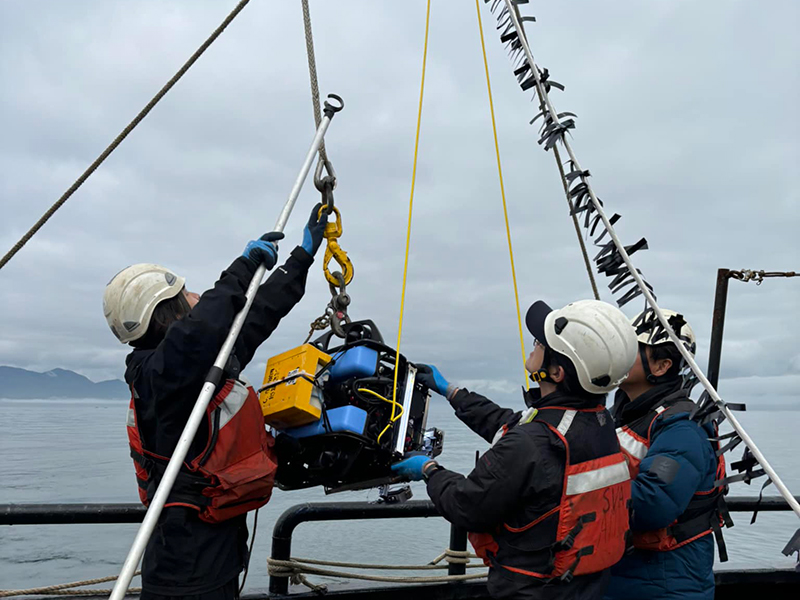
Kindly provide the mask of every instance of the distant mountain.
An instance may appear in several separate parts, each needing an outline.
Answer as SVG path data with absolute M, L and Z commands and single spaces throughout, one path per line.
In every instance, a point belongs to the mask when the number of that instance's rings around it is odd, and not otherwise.
M 80 398 L 103 399 L 130 399 L 130 393 L 125 383 L 120 380 L 109 380 L 98 382 L 94 382 L 83 376 L 72 371 L 58 368 L 42 373 L 6 366 L 0 366 L 0 398 L 13 399 L 65 399 Z

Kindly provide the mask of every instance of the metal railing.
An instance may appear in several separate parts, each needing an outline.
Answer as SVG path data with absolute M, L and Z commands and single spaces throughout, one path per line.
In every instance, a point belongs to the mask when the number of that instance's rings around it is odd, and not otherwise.
M 293 532 L 301 523 L 311 522 L 353 520 L 420 518 L 441 517 L 431 501 L 410 501 L 397 504 L 378 504 L 358 502 L 304 503 L 288 508 L 274 523 L 271 557 L 278 560 L 289 560 L 291 556 Z M 138 504 L 5 504 L 0 506 L 0 525 L 30 525 L 132 523 L 141 522 L 147 509 Z M 791 510 L 785 499 L 779 496 L 763 497 L 760 502 L 756 497 L 730 496 L 725 499 L 730 512 L 771 512 Z M 450 550 L 467 550 L 467 532 L 460 528 L 451 525 Z M 288 593 L 289 577 L 270 576 L 269 595 L 284 595 Z M 448 575 L 463 575 L 466 569 L 463 564 L 449 563 Z

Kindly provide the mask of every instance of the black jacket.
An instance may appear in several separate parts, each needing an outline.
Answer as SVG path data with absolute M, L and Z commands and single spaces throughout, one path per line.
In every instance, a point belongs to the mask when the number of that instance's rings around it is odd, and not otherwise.
M 226 337 L 235 316 L 244 307 L 246 291 L 256 269 L 250 260 L 240 257 L 224 272 L 211 290 L 205 292 L 189 314 L 169 327 L 163 340 L 155 348 L 137 348 L 127 356 L 126 382 L 137 390 L 135 408 L 144 448 L 163 456 L 172 454 L 203 385 L 204 380 Z M 143 588 L 149 592 L 166 595 L 198 594 L 221 587 L 240 573 L 246 560 L 247 527 L 244 515 L 216 525 L 201 522 L 191 508 L 171 507 L 164 510 L 146 548 L 142 569 Z M 226 368 L 225 378 L 236 378 L 252 358 L 260 344 L 267 338 L 304 294 L 308 269 L 314 259 L 298 246 L 284 265 L 277 267 L 265 283 L 261 285 L 235 345 L 233 355 Z M 194 459 L 207 443 L 208 425 L 201 424 L 186 459 Z
M 490 443 L 502 425 L 509 425 L 509 432 L 498 440 L 479 460 L 475 468 L 467 477 L 445 469 L 434 471 L 429 478 L 427 490 L 438 510 L 448 521 L 469 531 L 492 533 L 503 523 L 515 528 L 522 528 L 550 510 L 561 501 L 566 460 L 564 445 L 543 423 L 536 421 L 514 426 L 519 421 L 521 413 L 502 408 L 483 396 L 460 389 L 451 400 L 457 417 L 476 433 Z M 608 572 L 576 577 L 569 585 L 555 584 L 542 585 L 538 580 L 502 569 L 491 568 L 488 583 L 489 591 L 493 598 L 537 599 L 600 598 L 608 579 Z M 495 536 L 499 546 L 497 557 L 502 564 L 502 556 L 521 551 L 529 553 L 542 546 L 541 541 L 520 536 L 514 539 Z M 558 393 L 553 393 L 540 400 L 536 407 L 555 406 L 577 409 L 592 408 L 597 402 L 574 398 Z M 557 524 L 556 518 L 552 525 L 554 531 Z M 527 547 L 515 547 L 521 543 Z M 542 552 L 550 553 L 546 547 Z

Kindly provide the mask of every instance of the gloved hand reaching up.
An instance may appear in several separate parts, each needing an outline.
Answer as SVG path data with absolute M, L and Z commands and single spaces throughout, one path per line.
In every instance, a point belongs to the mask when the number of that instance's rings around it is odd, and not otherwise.
M 450 400 L 458 389 L 458 387 L 448 382 L 434 365 L 418 364 L 418 370 L 416 378 L 419 382 L 441 395 Z
M 309 255 L 313 257 L 319 248 L 322 242 L 328 218 L 328 214 L 324 211 L 319 215 L 323 203 L 317 203 L 314 207 L 309 218 L 308 222 L 303 231 L 303 240 L 301 246 Z
M 278 252 L 277 245 L 272 243 L 284 238 L 283 232 L 270 232 L 263 235 L 257 240 L 251 240 L 247 245 L 242 255 L 257 266 L 263 263 L 268 270 L 274 267 L 277 261 L 277 256 Z
M 435 462 L 427 455 L 420 453 L 418 454 L 413 454 L 396 463 L 391 466 L 392 471 L 402 477 L 411 481 L 418 481 L 423 479 L 423 471 L 425 466 L 429 463 Z

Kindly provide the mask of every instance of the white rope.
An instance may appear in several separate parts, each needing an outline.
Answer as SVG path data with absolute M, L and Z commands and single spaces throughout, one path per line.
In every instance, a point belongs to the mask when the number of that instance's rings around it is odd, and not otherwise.
M 80 589 L 69 589 L 85 586 L 108 582 L 117 580 L 117 576 L 108 576 L 101 578 L 91 579 L 42 587 L 24 589 L 8 590 L 0 590 L 0 598 L 30 595 L 69 595 L 84 596 L 107 595 L 111 593 L 111 590 L 103 589 L 88 590 Z M 130 588 L 129 592 L 140 592 L 140 588 Z M 133 576 L 139 575 L 142 571 L 136 571 Z
M 488 572 L 458 575 L 398 576 L 364 574 L 319 568 L 320 566 L 339 567 L 363 570 L 412 570 L 417 571 L 446 569 L 450 563 L 463 565 L 467 569 L 486 567 L 481 563 L 472 563 L 470 559 L 479 557 L 468 551 L 456 551 L 448 548 L 430 563 L 423 565 L 406 565 L 358 563 L 331 561 L 293 557 L 288 560 L 267 559 L 269 576 L 286 577 L 295 585 L 304 585 L 317 592 L 325 592 L 326 586 L 311 583 L 304 575 L 309 574 L 331 577 L 400 584 L 429 583 L 442 583 L 474 580 L 486 577 Z M 438 564 L 444 561 L 449 564 Z

